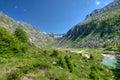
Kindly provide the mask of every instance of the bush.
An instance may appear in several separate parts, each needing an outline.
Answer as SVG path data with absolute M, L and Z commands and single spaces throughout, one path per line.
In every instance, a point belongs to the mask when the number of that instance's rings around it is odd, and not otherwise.
M 23 76 L 23 73 L 19 70 L 15 70 L 17 71 L 13 71 L 10 73 L 8 73 L 7 78 L 7 80 L 18 80 L 22 77 L 20 76 Z
M 100 80 L 99 70 L 98 70 L 96 66 L 95 66 L 91 67 L 90 79 L 91 78 L 95 80 Z
M 53 53 L 49 56 L 56 57 L 57 57 L 59 53 L 57 50 L 53 50 Z
M 94 57 L 91 53 L 90 56 L 90 60 L 94 60 Z
M 58 65 L 66 69 L 67 69 L 67 65 L 65 59 L 61 56 L 60 56 L 58 61 Z

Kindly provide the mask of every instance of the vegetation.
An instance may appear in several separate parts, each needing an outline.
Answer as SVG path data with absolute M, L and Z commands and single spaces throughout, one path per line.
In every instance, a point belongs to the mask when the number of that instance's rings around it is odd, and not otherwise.
M 61 40 L 61 44 L 60 42 L 59 46 L 65 46 L 67 45 L 67 47 L 72 47 L 76 48 L 75 47 L 79 48 L 84 47 L 82 48 L 87 47 L 94 47 L 92 48 L 101 47 L 112 46 L 116 47 L 117 45 L 117 43 L 116 43 L 119 39 L 119 37 L 118 37 L 120 33 L 120 14 L 117 14 L 113 16 L 108 18 L 105 18 L 101 20 L 101 18 L 90 20 L 92 21 L 86 22 L 84 21 L 83 23 L 77 24 L 74 28 L 70 29 L 64 37 L 63 39 L 65 40 Z M 67 44 L 65 43 L 68 43 L 68 46 Z M 105 17 L 104 15 L 103 17 Z
M 10 32 L 8 32 L 5 28 L 1 27 L 0 28 L 0 54 L 14 53 L 25 52 L 26 48 L 26 45 L 18 40 L 14 35 L 10 34 Z
M 15 35 L 18 39 L 20 41 L 26 43 L 28 42 L 28 38 L 26 32 L 21 28 L 23 27 L 17 27 L 15 31 Z
M 102 65 L 98 59 L 97 61 L 97 58 L 93 56 L 95 58 L 93 59 L 89 59 L 85 58 L 78 54 L 73 53 L 71 54 L 66 53 L 56 50 L 59 55 L 57 56 L 50 56 L 52 55 L 54 50 L 47 50 L 47 54 L 45 55 L 44 56 L 44 51 L 36 48 L 30 48 L 26 54 L 20 55 L 21 53 L 19 55 L 15 54 L 9 54 L 4 55 L 2 53 L 0 56 L 1 59 L 5 59 L 4 60 L 0 62 L 0 70 L 1 76 L 0 74 L 0 79 L 5 80 L 17 80 L 19 79 L 24 80 L 24 78 L 28 78 L 28 75 L 31 79 L 38 80 L 45 80 L 49 79 L 51 80 L 55 79 L 62 80 L 76 80 L 85 79 L 89 80 L 94 79 L 96 80 L 101 79 L 113 79 L 112 76 L 113 75 L 112 72 L 109 67 Z M 55 62 L 57 63 L 52 63 Z M 61 60 L 62 58 L 62 62 Z M 9 60 L 9 64 L 8 62 Z
M 120 79 L 120 44 L 118 47 L 118 54 L 116 56 L 117 62 L 115 70 L 114 68 L 115 79 L 118 80 Z
M 112 71 L 110 70 L 113 68 L 105 66 L 101 63 L 102 57 L 100 57 L 100 54 L 92 55 L 90 59 L 83 56 L 79 54 L 73 53 L 68 53 L 63 50 L 59 50 L 47 49 L 46 50 L 38 48 L 34 46 L 28 46 L 28 51 L 27 49 L 24 53 L 23 48 L 23 43 L 27 43 L 28 42 L 23 42 L 18 39 L 19 38 L 10 33 L 4 28 L 1 28 L 0 26 L 1 31 L 0 34 L 3 36 L 0 36 L 0 40 L 1 44 L 0 45 L 1 49 L 0 60 L 0 71 L 1 75 L 0 76 L 0 80 L 23 80 L 27 78 L 27 79 L 42 80 L 49 80 L 47 79 L 54 80 L 86 80 L 96 79 L 94 80 L 101 79 L 113 79 L 112 75 L 113 75 Z M 92 51 L 88 51 L 90 55 L 91 54 L 94 52 Z M 12 49 L 15 47 L 17 49 Z M 15 43 L 16 44 L 11 44 L 11 43 Z M 5 45 L 2 44 L 4 43 Z M 7 53 L 10 52 L 12 53 Z M 6 45 L 8 46 L 5 46 Z
M 68 68 L 70 72 L 73 72 L 73 67 L 74 69 L 73 63 L 71 61 L 69 56 L 67 54 L 65 57 L 65 60 L 67 64 Z
M 63 49 L 54 48 L 54 49 L 49 46 L 53 43 L 51 39 L 47 36 L 34 29 L 29 25 L 22 23 L 18 23 L 21 25 L 17 26 L 19 25 L 13 20 L 8 18 L 9 17 L 4 16 L 0 19 L 4 18 L 0 23 L 2 22 L 6 24 L 8 29 L 12 32 L 14 30 L 10 30 L 16 27 L 17 27 L 13 34 L 6 30 L 6 28 L 0 27 L 0 80 L 30 80 L 28 79 L 37 80 L 119 80 L 120 78 L 120 47 L 119 43 L 120 35 L 119 37 L 120 31 L 120 14 L 118 13 L 117 15 L 113 15 L 113 16 L 109 18 L 103 17 L 99 19 L 97 17 L 93 20 L 91 21 L 87 21 L 77 25 L 73 28 L 65 35 L 64 36 L 63 44 L 68 47 L 73 47 L 72 49 L 68 50 L 61 48 Z M 115 68 L 102 64 L 103 56 L 100 54 L 104 52 L 111 54 L 116 53 L 115 56 L 116 54 L 117 63 Z M 10 24 L 7 25 L 7 24 L 8 20 L 10 22 L 8 23 L 13 23 L 12 26 L 17 25 L 12 28 Z M 30 42 L 28 38 L 28 37 L 32 38 Z M 77 47 L 81 47 L 83 48 L 73 49 Z M 28 45 L 29 43 L 34 44 L 36 45 Z M 117 51 L 116 46 L 119 46 Z M 26 28 L 26 31 L 24 31 L 24 28 Z M 120 7 L 118 6 L 117 10 Z M 104 12 L 107 13 L 109 12 Z M 33 42 L 31 41 L 34 40 Z
M 53 46 L 53 40 L 51 39 L 52 38 L 47 35 L 43 33 L 31 25 L 27 23 L 19 21 L 15 21 L 14 19 L 9 17 L 10 16 L 3 14 L 5 13 L 0 12 L 0 26 L 4 27 L 5 28 L 12 33 L 15 33 L 17 27 L 18 31 L 20 27 L 21 29 L 21 31 L 25 31 L 26 32 L 25 35 L 27 32 L 27 37 L 29 37 L 30 43 L 35 45 L 35 46 L 43 48 L 43 47 L 46 48 L 44 47 L 49 47 Z M 23 42 L 25 40 L 25 36 L 19 36 L 19 38 L 20 40 L 20 37 L 24 37 L 24 40 L 21 39 Z M 24 34 L 23 32 L 22 34 Z

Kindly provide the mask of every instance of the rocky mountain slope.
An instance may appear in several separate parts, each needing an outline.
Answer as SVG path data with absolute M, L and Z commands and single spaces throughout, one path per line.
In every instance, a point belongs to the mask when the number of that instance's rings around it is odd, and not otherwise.
M 94 10 L 91 14 L 87 15 L 85 20 L 81 23 L 78 24 L 71 29 L 63 36 L 62 40 L 59 41 L 58 46 L 65 47 L 105 47 L 106 45 L 113 46 L 117 45 L 118 39 L 119 41 L 120 27 L 120 0 L 114 0 L 114 1 L 103 8 L 101 9 Z
M 47 35 L 34 28 L 32 25 L 22 22 L 18 21 L 16 21 L 13 19 L 4 14 L 5 13 L 0 12 L 0 26 L 1 26 L 5 28 L 11 32 L 12 33 L 14 33 L 15 29 L 19 26 L 23 27 L 23 28 L 26 32 L 29 38 L 29 42 L 35 45 L 35 46 L 42 47 L 40 48 L 50 46 L 53 44 L 53 40 Z
M 86 20 L 98 19 L 99 18 L 103 19 L 111 17 L 114 17 L 114 15 L 119 14 L 120 10 L 119 7 L 120 9 L 119 5 L 120 7 L 120 0 L 114 0 L 114 1 L 103 8 L 94 10 L 92 13 L 86 16 Z
M 51 33 L 47 33 L 49 36 L 55 40 L 62 38 L 64 34 L 59 34 Z

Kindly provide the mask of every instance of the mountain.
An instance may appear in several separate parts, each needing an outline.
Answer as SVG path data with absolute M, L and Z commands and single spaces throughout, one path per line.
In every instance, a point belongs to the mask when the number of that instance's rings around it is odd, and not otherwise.
M 53 45 L 53 39 L 51 38 L 47 35 L 42 32 L 41 32 L 31 25 L 24 22 L 16 21 L 8 16 L 1 12 L 0 13 L 0 26 L 4 27 L 5 28 L 11 32 L 12 33 L 14 33 L 15 29 L 19 26 L 20 26 L 24 29 L 27 34 L 27 35 L 29 38 L 29 42 L 33 44 L 38 47 L 42 47 L 40 48 L 49 46 Z
M 47 34 L 52 38 L 55 40 L 62 38 L 64 34 L 60 34 L 50 33 L 45 33 Z
M 114 1 L 103 8 L 94 10 L 91 14 L 87 15 L 86 20 L 90 20 L 100 18 L 102 19 L 111 17 L 117 14 L 119 14 L 120 10 L 119 8 L 120 4 L 120 0 L 114 0 Z
M 111 46 L 116 46 L 118 41 L 120 38 L 119 33 L 120 35 L 120 0 L 114 0 L 114 1 L 103 8 L 102 9 L 98 9 L 94 10 L 91 14 L 87 15 L 85 20 L 83 22 L 79 23 L 73 27 L 63 36 L 62 41 L 61 39 L 58 43 L 58 46 L 63 47 L 104 47 L 108 45 Z

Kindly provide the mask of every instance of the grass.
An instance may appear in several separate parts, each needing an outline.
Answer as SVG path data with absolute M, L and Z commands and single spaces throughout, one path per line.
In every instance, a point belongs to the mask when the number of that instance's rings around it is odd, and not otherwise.
M 97 78 L 105 80 L 113 79 L 113 75 L 111 69 L 113 68 L 105 66 L 102 64 L 101 63 L 102 57 L 99 56 L 101 55 L 96 53 L 100 53 L 104 50 L 102 49 L 97 49 L 99 50 L 87 48 L 83 49 L 85 50 L 87 54 L 92 54 L 92 57 L 94 58 L 89 58 L 89 59 L 84 57 L 79 54 L 72 53 L 70 54 L 65 52 L 64 49 L 57 49 L 55 50 L 51 49 L 45 50 L 33 47 L 31 47 L 26 53 L 12 54 L 0 54 L 0 71 L 1 75 L 0 76 L 0 80 L 25 80 L 27 77 L 27 79 L 40 80 L 77 80 L 89 80 Z M 75 50 L 83 50 L 81 49 L 72 49 Z M 66 55 L 67 57 L 67 62 L 66 59 Z M 91 71 L 94 70 L 95 72 Z M 91 76 L 92 73 L 92 78 Z

